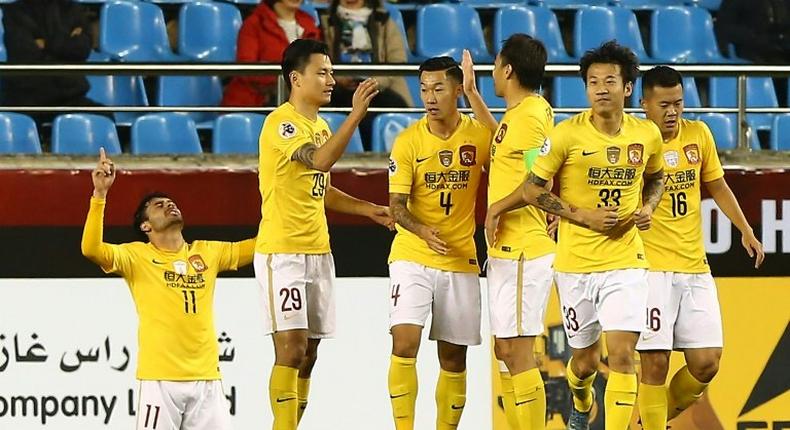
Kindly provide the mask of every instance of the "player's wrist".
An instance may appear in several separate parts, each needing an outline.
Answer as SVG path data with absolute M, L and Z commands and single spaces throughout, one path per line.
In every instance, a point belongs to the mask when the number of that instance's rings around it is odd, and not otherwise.
M 107 196 L 107 192 L 106 190 L 102 191 L 95 189 L 94 189 L 92 195 L 94 199 L 105 200 Z

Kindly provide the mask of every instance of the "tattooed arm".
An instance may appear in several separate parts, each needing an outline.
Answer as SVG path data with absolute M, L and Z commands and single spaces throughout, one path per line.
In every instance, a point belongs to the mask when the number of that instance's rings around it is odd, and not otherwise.
M 419 221 L 409 210 L 407 206 L 409 195 L 400 193 L 390 193 L 390 211 L 393 218 L 397 224 L 416 235 L 426 242 L 431 249 L 439 254 L 446 255 L 449 250 L 445 241 L 439 238 L 439 230 L 433 227 L 428 226 Z
M 644 181 L 642 192 L 642 199 L 643 205 L 632 217 L 634 223 L 639 230 L 648 230 L 651 225 L 652 215 L 660 202 L 664 190 L 663 179 L 664 175 L 662 170 L 650 174 L 646 173 L 643 175 Z

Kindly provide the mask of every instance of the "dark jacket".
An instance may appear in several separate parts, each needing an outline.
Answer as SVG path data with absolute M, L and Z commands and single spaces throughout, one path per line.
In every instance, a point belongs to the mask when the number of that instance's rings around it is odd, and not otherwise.
M 243 23 L 238 36 L 237 47 L 237 63 L 267 63 L 280 64 L 284 50 L 288 47 L 289 42 L 285 33 L 278 23 L 276 13 L 265 3 L 261 3 Z M 222 106 L 262 106 L 270 102 L 276 91 L 277 76 L 273 75 L 266 76 L 235 76 L 225 89 Z M 304 30 L 301 38 L 308 39 L 321 40 L 321 34 L 312 16 L 304 11 L 298 10 L 296 16 L 296 21 Z
M 83 7 L 68 0 L 20 0 L 3 7 L 4 40 L 7 52 L 8 63 L 83 63 L 89 56 L 92 45 L 89 22 Z M 90 88 L 85 76 L 41 76 L 20 76 L 3 78 L 2 91 L 3 102 L 8 105 L 34 105 L 67 104 L 69 100 L 84 97 Z M 36 39 L 43 39 L 44 45 L 43 49 L 37 46 Z M 80 35 L 72 35 L 77 28 L 81 28 Z
M 790 59 L 790 3 L 786 0 L 724 0 L 718 13 L 716 28 L 720 41 L 725 47 L 730 44 L 734 44 L 738 56 L 759 63 L 771 63 L 786 64 Z

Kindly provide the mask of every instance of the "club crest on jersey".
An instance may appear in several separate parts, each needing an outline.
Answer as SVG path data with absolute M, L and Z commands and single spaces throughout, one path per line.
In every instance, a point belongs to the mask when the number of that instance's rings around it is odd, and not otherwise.
M 613 147 L 607 147 L 606 153 L 607 157 L 607 159 L 611 164 L 615 164 L 619 161 L 621 149 L 618 147 L 611 146 Z
M 679 164 L 679 154 L 678 152 L 673 150 L 674 151 L 669 151 L 665 152 L 663 156 L 666 164 L 670 167 L 674 168 L 678 166 Z
M 476 164 L 476 147 L 473 145 L 462 145 L 459 150 L 460 158 L 460 164 L 463 166 L 472 166 Z
M 389 160 L 389 164 L 388 168 L 389 176 L 393 176 L 397 171 L 397 164 L 395 160 L 391 158 Z
M 206 270 L 207 266 L 202 258 L 199 254 L 197 254 L 189 257 L 189 262 L 196 272 L 200 273 Z
M 544 142 L 540 149 L 539 154 L 540 156 L 544 156 L 548 155 L 551 149 L 551 142 L 549 138 L 547 137 L 544 141 Z
M 284 139 L 288 139 L 292 138 L 297 135 L 297 131 L 296 127 L 293 123 L 286 121 L 279 123 L 278 130 L 279 136 Z
M 697 144 L 690 144 L 685 146 L 684 146 L 683 150 L 685 155 L 687 159 L 690 164 L 698 164 L 700 161 L 700 157 L 699 148 Z
M 643 160 L 643 152 L 644 146 L 639 143 L 635 143 L 628 145 L 627 149 L 628 163 L 632 165 L 641 165 Z
M 181 275 L 186 275 L 187 273 L 187 263 L 183 261 L 178 260 L 173 262 L 173 265 L 175 273 Z
M 441 164 L 445 167 L 449 167 L 452 163 L 453 153 L 451 150 L 443 150 L 438 152 L 438 156 Z
M 498 144 L 499 143 L 501 143 L 504 139 L 507 132 L 507 128 L 508 128 L 507 124 L 503 123 L 504 124 L 501 124 L 495 136 L 494 142 Z

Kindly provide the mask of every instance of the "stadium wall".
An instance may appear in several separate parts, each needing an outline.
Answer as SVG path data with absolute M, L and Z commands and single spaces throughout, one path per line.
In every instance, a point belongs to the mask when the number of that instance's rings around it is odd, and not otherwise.
M 79 250 L 80 237 L 92 188 L 89 170 L 9 170 L 0 170 L 0 243 L 4 244 L 0 261 L 0 277 L 26 278 L 101 277 L 101 271 L 81 256 Z M 121 170 L 110 193 L 107 207 L 105 240 L 113 243 L 137 239 L 130 226 L 133 212 L 141 196 L 147 192 L 158 190 L 171 194 L 185 215 L 187 238 L 238 240 L 255 235 L 260 217 L 260 202 L 256 172 L 251 169 L 181 169 L 177 170 Z M 782 169 L 727 169 L 726 178 L 739 200 L 749 221 L 766 247 L 767 257 L 764 267 L 756 272 L 740 244 L 740 235 L 708 197 L 703 203 L 703 228 L 712 271 L 717 276 L 790 276 L 790 193 L 790 171 Z M 391 233 L 363 218 L 328 213 L 330 231 L 338 276 L 386 276 Z M 382 204 L 388 203 L 386 169 L 339 169 L 332 172 L 332 184 L 354 195 Z M 485 199 L 483 186 L 478 201 L 477 220 L 480 225 L 484 218 Z M 482 232 L 478 230 L 477 239 L 480 261 L 484 261 Z M 229 276 L 252 277 L 251 267 Z

